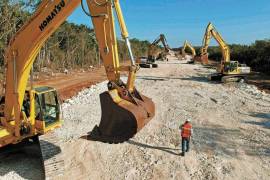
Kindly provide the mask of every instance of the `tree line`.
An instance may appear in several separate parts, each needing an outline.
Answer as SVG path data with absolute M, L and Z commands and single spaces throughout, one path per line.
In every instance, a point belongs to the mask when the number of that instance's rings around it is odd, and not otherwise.
M 86 68 L 90 66 L 94 66 L 100 64 L 98 48 L 94 32 L 94 30 L 84 25 L 79 25 L 69 22 L 65 22 L 46 42 L 41 49 L 34 66 L 35 71 L 39 71 L 44 67 L 48 67 L 54 70 L 81 68 Z M 39 0 L 0 0 L 0 64 L 1 70 L 3 70 L 4 62 L 4 52 L 10 40 L 28 19 L 35 10 L 41 1 Z M 242 45 L 236 44 L 230 45 L 231 53 L 231 59 L 236 60 L 242 63 L 245 63 L 253 69 L 253 70 L 268 73 L 270 73 L 270 40 L 259 40 L 250 45 Z M 146 56 L 150 43 L 147 41 L 143 41 L 136 39 L 131 39 L 131 44 L 135 57 Z M 129 59 L 128 52 L 124 42 L 122 40 L 118 40 L 118 46 L 120 60 L 125 60 Z M 222 57 L 221 52 L 219 47 L 209 47 L 208 51 L 209 53 L 209 58 L 213 60 L 220 61 Z M 199 47 L 196 48 L 197 54 L 199 54 Z
M 34 64 L 34 70 L 39 71 L 44 67 L 48 67 L 54 70 L 83 68 L 87 68 L 90 66 L 94 66 L 102 63 L 99 56 L 98 47 L 93 29 L 83 25 L 79 25 L 65 21 L 58 29 L 45 43 L 41 49 Z M 4 69 L 4 52 L 8 45 L 9 41 L 30 17 L 37 7 L 41 0 L 1 0 L 0 3 L 0 63 L 1 69 Z M 148 41 L 141 41 L 137 39 L 130 39 L 134 55 L 138 57 L 146 55 L 149 43 Z M 120 60 L 125 60 L 129 59 L 127 48 L 122 40 L 118 40 L 118 46 Z

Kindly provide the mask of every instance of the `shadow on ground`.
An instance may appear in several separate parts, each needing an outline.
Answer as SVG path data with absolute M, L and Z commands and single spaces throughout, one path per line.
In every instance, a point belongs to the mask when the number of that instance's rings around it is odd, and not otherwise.
M 166 77 L 150 76 L 137 76 L 137 79 L 140 79 L 152 81 L 161 81 L 176 80 L 193 81 L 208 83 L 215 84 L 219 83 L 220 82 L 210 81 L 205 76 L 205 75 L 200 76 L 200 75 L 198 76 L 182 77 Z
M 173 80 L 181 80 L 181 78 L 179 77 L 165 77 L 151 76 L 138 76 L 135 78 L 140 79 L 152 81 L 167 81 L 172 79 Z
M 147 76 L 141 77 L 143 76 L 138 76 L 137 79 L 140 79 L 152 81 L 168 81 L 169 79 L 165 77 L 159 77 Z
M 253 131 L 244 131 L 246 130 L 241 131 L 238 129 L 227 129 L 221 126 L 210 126 L 205 127 L 194 127 L 193 145 L 197 152 L 201 152 L 224 156 L 228 156 L 233 158 L 237 158 L 243 151 L 246 155 L 253 156 L 266 156 L 270 157 L 269 145 L 267 145 L 267 142 L 263 142 L 260 140 L 253 140 L 254 136 Z M 268 139 L 270 139 L 270 135 L 269 137 Z
M 163 64 L 167 65 L 165 64 L 176 65 L 180 65 L 185 63 L 178 62 L 180 63 L 176 62 L 170 62 L 166 61 L 162 61 L 157 63 L 159 64 L 157 65 L 165 65 Z
M 193 76 L 189 77 L 185 78 L 187 77 L 183 78 L 181 78 L 181 80 L 190 81 L 205 82 L 209 83 L 208 79 L 206 77 L 198 76 Z
M 137 146 L 145 148 L 155 149 L 157 150 L 164 151 L 164 152 L 179 156 L 180 154 L 180 149 L 172 148 L 164 147 L 156 146 L 145 144 L 131 140 L 130 140 L 128 141 L 127 142 L 127 143 Z
M 270 113 L 252 113 L 250 116 L 262 119 L 261 121 L 246 121 L 243 123 L 249 124 L 261 126 L 264 128 L 270 129 Z
M 210 65 L 204 65 L 203 67 L 207 68 L 208 69 L 216 69 L 216 66 Z
M 251 115 L 250 116 L 264 119 L 268 119 L 270 122 L 270 113 L 251 113 Z
M 41 151 L 38 143 L 19 143 L 21 144 L 12 145 L 1 148 L 0 153 L 0 177 L 10 173 L 14 172 L 24 179 L 43 180 L 44 178 L 43 165 Z M 49 159 L 60 153 L 61 153 L 61 148 L 52 144 L 51 144 L 49 145 L 55 146 L 56 151 L 53 152 L 46 157 L 46 159 Z M 26 164 L 29 165 L 30 163 L 30 166 L 25 166 Z

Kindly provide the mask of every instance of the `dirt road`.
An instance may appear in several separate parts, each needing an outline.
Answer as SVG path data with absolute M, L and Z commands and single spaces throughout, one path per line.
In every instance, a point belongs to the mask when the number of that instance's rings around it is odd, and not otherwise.
M 43 85 L 50 86 L 56 88 L 61 97 L 62 100 L 65 100 L 74 96 L 82 89 L 86 88 L 91 87 L 91 86 L 103 81 L 106 80 L 106 75 L 105 71 L 103 67 L 98 67 L 100 68 L 93 68 L 93 69 L 86 72 L 70 72 L 69 74 L 59 73 L 60 74 L 55 77 L 51 77 L 45 78 L 40 77 L 34 84 L 37 85 Z
M 270 179 L 270 95 L 257 90 L 254 86 L 243 84 L 238 85 L 232 84 L 226 85 L 207 81 L 206 75 L 215 71 L 212 69 L 208 69 L 200 65 L 193 65 L 187 64 L 183 61 L 171 60 L 167 63 L 160 62 L 158 69 L 141 69 L 137 81 L 137 88 L 144 94 L 152 98 L 156 105 L 156 115 L 153 120 L 132 139 L 128 142 L 122 144 L 112 145 L 78 139 L 93 128 L 100 120 L 99 94 L 106 89 L 106 81 L 81 92 L 75 97 L 63 104 L 65 122 L 63 127 L 54 133 L 61 138 L 61 146 L 65 159 L 65 165 L 66 173 L 64 179 L 199 179 Z M 29 179 L 40 179 L 41 166 L 37 165 L 38 158 L 29 156 L 25 159 L 23 155 L 16 155 L 19 166 L 7 159 L 0 162 L 0 175 L 4 179 L 16 178 Z M 179 125 L 184 122 L 187 118 L 191 118 L 194 129 L 194 135 L 192 139 L 191 150 L 185 157 L 179 156 L 180 148 Z M 27 168 L 29 163 L 31 170 Z

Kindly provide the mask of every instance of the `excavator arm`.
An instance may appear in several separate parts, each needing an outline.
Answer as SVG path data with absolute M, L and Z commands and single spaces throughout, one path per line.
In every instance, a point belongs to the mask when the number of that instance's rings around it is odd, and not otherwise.
M 230 60 L 230 50 L 228 46 L 222 37 L 218 32 L 215 27 L 214 27 L 212 23 L 209 23 L 206 29 L 205 34 L 203 40 L 203 45 L 201 49 L 201 56 L 207 56 L 207 60 L 208 59 L 208 55 L 207 51 L 210 43 L 211 38 L 214 37 L 215 41 L 216 40 L 220 47 L 222 52 L 222 63 L 229 62 Z
M 104 141 L 124 141 L 131 137 L 143 127 L 154 115 L 154 104 L 150 99 L 140 94 L 134 87 L 135 75 L 138 69 L 135 64 L 128 38 L 128 34 L 119 2 L 119 0 L 87 0 L 88 7 L 93 24 L 99 48 L 109 82 L 108 87 L 109 90 L 101 95 L 102 116 L 100 128 L 97 125 L 98 131 L 98 135 L 94 132 L 95 140 L 102 136 Z M 25 93 L 30 72 L 36 57 L 43 44 L 52 34 L 80 4 L 82 0 L 43 0 L 34 14 L 31 18 L 16 34 L 10 43 L 5 54 L 7 67 L 6 78 L 5 100 L 4 117 L 1 118 L 1 123 L 9 132 L 14 137 L 15 141 L 19 141 L 21 137 L 22 113 L 22 106 Z M 131 66 L 120 66 L 119 62 L 113 10 L 115 10 L 123 38 L 125 39 L 131 58 Z M 127 83 L 123 83 L 120 78 L 120 71 L 125 71 L 129 72 Z M 31 119 L 31 128 L 35 127 L 34 117 L 32 114 Z M 30 107 L 34 107 L 32 99 Z
M 191 50 L 193 58 L 196 56 L 196 52 L 193 46 L 186 40 L 184 43 L 182 50 L 182 55 L 185 55 L 185 50 L 187 47 Z
M 170 50 L 170 48 L 167 42 L 167 40 L 164 34 L 161 34 L 160 37 L 160 39 L 164 47 L 166 52 L 169 52 Z
M 155 59 L 157 54 L 160 52 L 158 51 L 156 46 L 161 42 L 163 46 L 166 53 L 169 53 L 170 52 L 170 48 L 167 42 L 166 38 L 164 34 L 160 34 L 160 36 L 156 39 L 149 45 L 148 52 L 148 59 Z
M 167 42 L 166 38 L 164 34 L 160 34 L 160 36 L 156 39 L 154 41 L 151 45 L 151 46 L 155 46 L 159 44 L 161 42 L 163 45 L 166 51 L 169 51 L 170 49 L 170 48 Z

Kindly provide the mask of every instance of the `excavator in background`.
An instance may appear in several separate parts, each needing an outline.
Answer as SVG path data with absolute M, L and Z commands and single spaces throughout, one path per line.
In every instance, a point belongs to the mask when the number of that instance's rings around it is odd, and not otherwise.
M 169 53 L 170 55 L 170 48 L 168 44 L 164 34 L 160 34 L 158 38 L 156 39 L 149 45 L 148 50 L 148 56 L 146 57 L 141 57 L 138 63 L 140 67 L 145 68 L 156 68 L 159 66 L 154 62 L 159 59 L 160 59 L 164 61 L 166 60 L 168 61 L 167 57 L 166 57 Z M 163 50 L 158 47 L 158 44 L 161 42 L 164 47 L 164 49 Z
M 148 52 L 148 60 L 153 61 L 160 59 L 163 60 L 167 60 L 166 57 L 170 52 L 170 48 L 167 42 L 167 40 L 164 34 L 160 34 L 160 36 L 152 42 L 153 43 L 149 45 Z M 164 48 L 163 50 L 162 50 L 156 46 L 161 42 Z
M 55 157 L 50 159 L 47 155 L 55 151 L 51 148 L 56 147 L 57 139 L 49 132 L 61 126 L 62 122 L 59 98 L 55 89 L 47 86 L 42 86 L 34 87 L 32 83 L 29 87 L 28 82 L 31 70 L 37 55 L 45 41 L 49 38 L 74 10 L 81 4 L 85 13 L 91 17 L 101 56 L 103 60 L 108 80 L 108 91 L 101 93 L 100 98 L 102 114 L 100 125 L 95 127 L 89 135 L 87 135 L 87 139 L 109 143 L 120 143 L 125 141 L 132 137 L 150 121 L 155 114 L 155 105 L 151 99 L 141 94 L 135 87 L 136 73 L 139 69 L 134 60 L 129 40 L 129 35 L 124 20 L 119 2 L 119 0 L 101 0 L 97 1 L 87 0 L 89 12 L 86 11 L 81 0 L 43 0 L 31 18 L 15 35 L 10 42 L 5 54 L 6 70 L 6 78 L 5 95 L 1 100 L 0 125 L 0 149 L 7 145 L 16 144 L 27 141 L 37 141 L 40 146 L 44 162 L 45 174 L 46 178 L 56 177 L 63 173 L 58 169 L 64 168 L 63 161 Z M 120 66 L 119 60 L 114 18 L 114 11 L 117 17 L 121 31 L 122 37 L 125 41 L 130 55 L 131 64 L 127 66 Z M 128 72 L 128 77 L 126 83 L 121 80 L 120 72 Z
M 220 64 L 217 68 L 217 73 L 213 74 L 208 77 L 209 79 L 210 80 L 226 82 L 236 82 L 243 81 L 245 80 L 247 75 L 251 73 L 251 68 L 249 67 L 245 64 L 241 64 L 237 61 L 232 61 L 230 58 L 230 49 L 229 47 L 213 25 L 212 23 L 209 23 L 206 29 L 206 30 L 203 41 L 203 46 L 201 49 L 201 62 L 208 64 L 208 53 L 207 51 L 212 37 L 216 40 L 220 47 L 222 54 L 222 59 Z
M 193 61 L 194 57 L 196 56 L 196 52 L 194 47 L 186 40 L 184 43 L 183 47 L 182 47 L 181 51 L 182 55 L 181 53 L 182 59 L 185 59 L 186 54 L 185 49 L 188 48 L 191 50 L 192 55 L 192 59 L 189 61 Z

